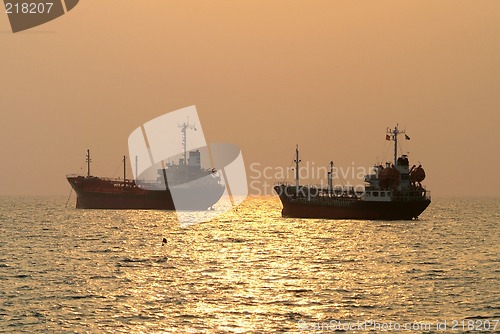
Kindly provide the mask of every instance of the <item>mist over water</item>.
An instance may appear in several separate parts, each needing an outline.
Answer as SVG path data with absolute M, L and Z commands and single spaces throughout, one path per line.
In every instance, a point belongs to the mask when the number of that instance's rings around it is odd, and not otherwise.
M 417 221 L 396 221 L 306 220 L 281 218 L 281 205 L 277 197 L 255 197 L 247 199 L 238 209 L 207 223 L 181 228 L 172 212 L 148 211 L 76 210 L 72 202 L 65 208 L 66 198 L 27 198 L 0 197 L 0 331 L 13 332 L 187 332 L 296 332 L 312 329 L 319 324 L 364 322 L 433 323 L 430 333 L 436 331 L 435 323 L 447 321 L 447 330 L 451 331 L 452 321 L 477 320 L 481 323 L 500 319 L 500 264 L 499 199 L 436 199 Z M 168 243 L 162 247 L 162 237 L 168 238 Z

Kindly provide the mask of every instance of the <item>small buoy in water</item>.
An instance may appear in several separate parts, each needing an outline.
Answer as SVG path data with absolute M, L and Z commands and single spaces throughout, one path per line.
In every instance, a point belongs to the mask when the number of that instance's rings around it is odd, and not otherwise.
M 163 238 L 162 242 L 162 246 L 167 244 L 167 239 L 165 238 Z

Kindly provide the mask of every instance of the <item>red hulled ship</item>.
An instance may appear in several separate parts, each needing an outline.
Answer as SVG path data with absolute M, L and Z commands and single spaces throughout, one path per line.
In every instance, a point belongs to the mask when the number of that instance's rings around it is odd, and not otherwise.
M 199 151 L 189 151 L 189 161 L 193 163 L 186 164 L 181 161 L 177 164 L 169 164 L 164 168 L 158 170 L 157 180 L 135 180 L 126 178 L 126 156 L 123 160 L 123 179 L 97 177 L 90 174 L 90 152 L 87 150 L 87 175 L 68 175 L 67 179 L 71 186 L 77 194 L 76 207 L 84 209 L 145 209 L 168 210 L 206 210 L 213 206 L 224 193 L 225 188 L 221 181 L 220 175 L 212 170 L 204 169 L 199 165 L 200 157 Z M 183 201 L 185 207 L 175 207 L 171 189 L 175 189 L 176 196 L 189 198 L 189 201 Z
M 388 163 L 384 166 L 378 165 L 374 167 L 374 174 L 365 175 L 366 184 L 363 192 L 357 192 L 354 188 L 334 187 L 332 183 L 333 169 L 333 162 L 330 163 L 330 171 L 328 175 L 328 187 L 308 186 L 300 186 L 299 181 L 299 152 L 297 146 L 295 160 L 295 186 L 285 183 L 277 184 L 274 188 L 279 196 L 283 206 L 282 217 L 307 218 L 337 219 L 390 220 L 408 220 L 417 219 L 422 212 L 427 208 L 431 201 L 430 194 L 421 183 L 425 178 L 425 172 L 421 165 L 410 167 L 407 154 L 397 157 L 398 135 L 405 133 L 396 127 L 388 130 L 386 139 L 394 141 L 394 163 Z
M 224 193 L 225 187 L 218 172 L 214 169 L 201 168 L 201 155 L 199 150 L 190 151 L 188 156 L 186 149 L 186 129 L 195 127 L 187 123 L 180 125 L 182 134 L 182 145 L 184 149 L 183 157 L 178 159 L 178 163 L 163 161 L 150 168 L 154 173 L 156 167 L 156 175 L 150 175 L 144 174 L 133 179 L 126 179 L 126 156 L 123 157 L 123 179 L 92 176 L 90 168 L 91 164 L 90 152 L 88 149 L 86 158 L 87 166 L 87 175 L 67 175 L 67 179 L 71 186 L 77 194 L 76 207 L 84 209 L 145 209 L 168 210 L 194 210 L 198 211 L 210 209 L 213 205 L 217 203 Z M 137 157 L 135 165 L 137 169 Z

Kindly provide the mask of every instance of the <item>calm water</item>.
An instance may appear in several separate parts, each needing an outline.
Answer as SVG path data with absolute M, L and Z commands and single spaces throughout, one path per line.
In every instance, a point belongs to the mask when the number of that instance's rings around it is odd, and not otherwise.
M 459 332 L 471 325 L 484 331 L 488 323 L 491 331 L 500 317 L 500 199 L 436 199 L 418 221 L 400 222 L 302 220 L 281 218 L 278 198 L 250 198 L 237 210 L 208 223 L 181 228 L 172 213 L 153 211 L 120 211 L 78 210 L 65 206 L 66 198 L 0 198 L 0 332 L 268 332 L 331 331 L 338 329 L 390 330 L 390 326 L 412 326 L 415 331 L 436 332 L 436 321 L 448 332 Z M 349 323 L 380 327 L 349 328 Z M 168 245 L 161 247 L 162 237 L 168 238 Z

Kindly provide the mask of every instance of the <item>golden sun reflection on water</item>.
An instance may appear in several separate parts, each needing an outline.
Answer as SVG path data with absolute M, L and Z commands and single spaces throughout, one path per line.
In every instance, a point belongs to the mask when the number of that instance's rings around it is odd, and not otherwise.
M 39 309 L 30 329 L 44 332 L 43 328 L 83 331 L 144 332 L 166 331 L 171 332 L 265 332 L 274 331 L 297 332 L 300 324 L 328 323 L 332 320 L 345 321 L 389 320 L 403 322 L 430 321 L 480 316 L 494 316 L 495 304 L 498 308 L 498 254 L 495 247 L 498 243 L 498 234 L 488 232 L 495 228 L 496 221 L 480 216 L 470 217 L 477 223 L 470 224 L 451 210 L 448 202 L 438 203 L 419 221 L 398 222 L 301 220 L 280 218 L 280 202 L 275 198 L 250 198 L 239 207 L 209 222 L 181 228 L 173 212 L 147 211 L 116 211 L 60 209 L 57 203 L 45 203 L 49 219 L 39 220 L 37 225 L 23 215 L 32 228 L 30 236 L 18 229 L 3 230 L 8 236 L 3 243 L 9 257 L 0 261 L 7 287 L 4 293 L 17 301 L 15 306 L 3 303 L 4 312 L 29 314 L 35 305 L 46 305 Z M 496 207 L 496 201 L 489 204 L 471 202 L 484 210 Z M 24 293 L 31 306 L 18 299 Z M 37 217 L 43 217 L 44 211 L 38 211 Z M 10 213 L 2 213 L 8 222 Z M 169 242 L 162 246 L 164 236 Z M 17 258 L 18 265 L 9 264 Z M 52 302 L 45 304 L 49 295 Z

